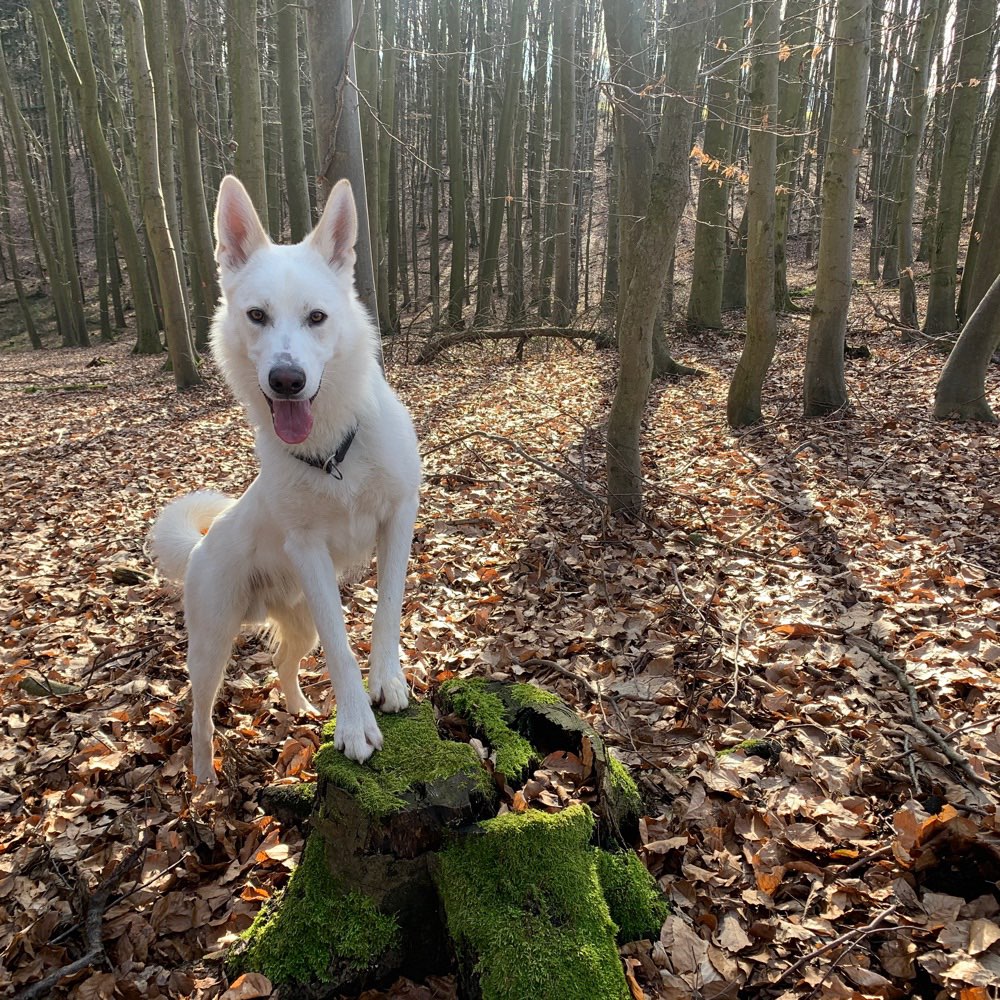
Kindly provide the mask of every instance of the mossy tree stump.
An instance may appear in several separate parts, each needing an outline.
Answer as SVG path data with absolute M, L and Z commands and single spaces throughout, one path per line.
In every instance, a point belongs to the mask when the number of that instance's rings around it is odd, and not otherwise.
M 630 997 L 615 945 L 658 933 L 667 910 L 655 882 L 627 845 L 635 831 L 642 804 L 634 782 L 593 729 L 555 697 L 530 685 L 454 680 L 442 686 L 432 703 L 420 703 L 397 715 L 379 715 L 385 747 L 362 766 L 333 749 L 331 721 L 315 763 L 318 776 L 305 852 L 286 889 L 263 909 L 228 960 L 230 971 L 262 971 L 290 997 L 331 997 L 355 993 L 403 974 L 415 979 L 457 968 L 463 996 L 475 1000 L 575 1000 L 587 996 L 626 1000 Z M 549 753 L 562 751 L 587 761 L 589 805 L 577 802 L 556 813 L 533 809 L 496 816 L 502 793 L 521 786 Z M 491 751 L 485 762 L 469 742 L 440 735 L 473 736 Z

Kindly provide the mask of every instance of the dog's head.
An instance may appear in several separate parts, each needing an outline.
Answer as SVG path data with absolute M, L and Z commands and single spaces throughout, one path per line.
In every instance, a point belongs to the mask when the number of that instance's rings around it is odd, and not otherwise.
M 234 176 L 225 176 L 220 187 L 215 219 L 218 263 L 225 304 L 215 328 L 216 345 L 228 375 L 248 382 L 252 365 L 258 387 L 269 408 L 276 435 L 287 444 L 300 444 L 313 429 L 313 403 L 321 390 L 325 370 L 356 355 L 359 348 L 368 351 L 368 323 L 354 291 L 353 276 L 358 223 L 354 198 L 349 181 L 340 180 L 331 192 L 319 223 L 304 241 L 294 246 L 274 245 L 268 237 L 246 190 Z

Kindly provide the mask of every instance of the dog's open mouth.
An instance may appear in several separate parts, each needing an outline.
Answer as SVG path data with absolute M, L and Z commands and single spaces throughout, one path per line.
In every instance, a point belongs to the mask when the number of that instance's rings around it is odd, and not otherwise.
M 293 400 L 273 399 L 265 394 L 271 411 L 274 429 L 279 438 L 287 444 L 299 444 L 306 440 L 310 433 L 313 425 L 313 419 L 311 408 L 315 395 L 309 399 Z

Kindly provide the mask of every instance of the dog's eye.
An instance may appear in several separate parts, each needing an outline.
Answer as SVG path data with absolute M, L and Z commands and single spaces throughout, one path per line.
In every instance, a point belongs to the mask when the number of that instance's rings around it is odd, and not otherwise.
M 310 325 L 315 326 L 319 325 L 324 322 L 327 317 L 327 314 L 320 310 L 312 310 L 307 318 Z
M 246 314 L 250 321 L 258 325 L 263 324 L 266 320 L 266 314 L 261 308 L 250 308 Z

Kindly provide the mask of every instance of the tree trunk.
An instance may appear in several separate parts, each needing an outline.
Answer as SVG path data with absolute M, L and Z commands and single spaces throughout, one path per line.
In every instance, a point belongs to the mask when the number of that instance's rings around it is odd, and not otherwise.
M 173 245 L 160 182 L 154 86 L 146 51 L 141 0 L 121 0 L 129 74 L 131 79 L 135 109 L 136 146 L 139 157 L 140 193 L 144 221 L 157 275 L 167 341 L 175 382 L 178 389 L 188 388 L 200 382 L 188 325 L 187 314 L 178 266 L 178 258 Z
M 465 292 L 465 274 L 467 243 L 467 213 L 460 99 L 460 72 L 464 52 L 459 20 L 460 0 L 443 0 L 446 5 L 447 37 L 448 52 L 445 83 L 446 133 L 450 201 L 450 219 L 449 230 L 452 248 L 447 315 L 449 326 L 454 329 L 462 329 Z
M 187 5 L 187 0 L 166 0 L 170 40 L 178 98 L 178 134 L 183 201 L 192 265 L 194 315 L 197 349 L 207 349 L 210 322 L 220 295 L 214 257 L 211 225 L 204 186 L 193 80 L 194 76 Z
M 37 32 L 49 144 L 49 160 L 51 175 L 51 213 L 56 251 L 56 270 L 51 276 L 54 285 L 57 281 L 61 287 L 61 294 L 55 298 L 63 346 L 88 346 L 89 341 L 83 307 L 83 293 L 77 266 L 70 212 L 69 196 L 71 189 L 64 153 L 66 146 L 49 51 L 38 3 L 33 6 L 33 14 Z
M 937 21 L 941 0 L 924 0 L 919 17 L 913 65 L 908 70 L 910 75 L 905 122 L 900 159 L 899 203 L 897 213 L 897 234 L 900 275 L 900 322 L 912 330 L 920 329 L 912 268 L 914 263 L 913 234 L 913 218 L 917 179 L 918 153 L 926 122 L 928 105 L 927 90 L 933 56 L 933 44 L 937 34 Z
M 277 37 L 278 89 L 285 190 L 288 206 L 291 237 L 294 243 L 303 240 L 312 228 L 312 221 L 305 158 L 302 109 L 301 105 L 298 30 L 298 5 L 290 0 L 277 0 Z
M 963 323 L 976 308 L 1000 270 L 1000 240 L 995 238 L 1000 220 L 1000 130 L 994 122 L 984 160 L 982 177 L 962 279 L 958 310 L 959 320 Z
M 796 154 L 799 145 L 796 131 L 815 29 L 816 13 L 815 5 L 807 0 L 791 0 L 787 5 L 782 28 L 782 42 L 789 48 L 790 56 L 779 63 L 777 169 L 775 236 L 775 303 L 777 312 L 789 312 L 795 308 L 788 293 L 786 246 L 789 210 L 794 185 Z
M 524 42 L 527 18 L 527 0 L 513 0 L 511 7 L 504 75 L 504 89 L 493 159 L 494 166 L 486 236 L 479 258 L 475 323 L 481 325 L 489 320 L 493 287 L 498 266 L 498 258 L 504 214 L 514 181 L 512 174 L 512 164 L 515 154 L 513 147 L 516 119 L 520 98 L 523 67 Z
M 777 117 L 778 85 L 779 7 L 768 0 L 755 0 L 753 7 L 753 39 L 750 127 L 750 175 L 747 199 L 746 312 L 747 333 L 744 346 L 730 385 L 727 404 L 727 420 L 734 429 L 760 422 L 763 381 L 773 358 L 777 334 L 775 303 L 775 192 L 777 139 L 774 128 Z
M 835 40 L 836 50 L 831 130 L 823 181 L 823 201 L 815 301 L 811 316 L 804 380 L 804 411 L 806 416 L 826 415 L 847 405 L 847 394 L 844 373 L 844 346 L 852 284 L 851 255 L 853 243 L 857 177 L 864 125 L 870 38 L 871 0 L 839 0 Z
M 998 422 L 986 397 L 985 383 L 987 370 L 993 354 L 1000 345 L 1000 276 L 997 276 L 970 317 L 949 356 L 936 387 L 935 395 L 934 416 L 940 419 L 979 420 L 994 423 Z
M 731 162 L 739 75 L 739 61 L 732 56 L 742 44 L 744 14 L 742 3 L 729 3 L 716 12 L 713 29 L 710 33 L 709 58 L 721 63 L 721 67 L 708 78 L 707 121 L 702 149 L 706 159 L 701 163 L 691 287 L 687 308 L 687 324 L 692 327 L 722 329 L 722 302 L 726 255 L 729 188 L 725 173 Z
M 117 236 L 121 243 L 131 285 L 136 319 L 137 335 L 136 352 L 141 353 L 158 353 L 162 348 L 159 336 L 159 326 L 147 273 L 146 262 L 134 222 L 131 208 L 120 178 L 118 168 L 104 133 L 100 115 L 98 83 L 89 43 L 89 38 L 82 0 L 68 0 L 69 13 L 72 24 L 77 58 L 75 64 L 51 0 L 40 0 L 39 7 L 53 51 L 74 100 L 80 122 L 101 188 L 114 221 Z
M 677 28 L 673 31 L 657 148 L 643 220 L 636 223 L 636 237 L 624 275 L 622 316 L 619 330 L 620 372 L 608 422 L 607 459 L 608 502 L 611 510 L 637 515 L 642 509 L 641 422 L 652 373 L 653 336 L 663 290 L 683 212 L 689 196 L 689 152 L 697 67 L 704 45 L 711 4 L 697 0 L 670 5 Z M 628 78 L 623 61 L 630 49 L 623 44 L 623 29 L 627 32 L 630 12 L 614 0 L 604 0 L 605 23 L 613 74 L 618 81 Z M 647 140 L 641 128 L 630 128 L 631 143 L 625 146 L 625 157 L 643 156 Z M 628 128 L 629 113 L 619 105 L 616 109 L 618 128 Z
M 988 0 L 960 0 L 958 7 L 958 26 L 963 28 L 957 87 L 951 91 L 947 137 L 942 161 L 936 220 L 931 257 L 931 275 L 924 331 L 932 336 L 957 330 L 956 291 L 959 242 L 963 220 L 964 197 L 971 151 L 971 142 L 979 88 L 971 81 L 983 78 L 994 7 Z
M 232 128 L 236 148 L 234 160 L 235 172 L 246 188 L 262 220 L 268 221 L 268 210 L 259 50 L 257 34 L 257 0 L 226 0 L 226 30 L 230 63 Z
M 0 226 L 2 230 L 12 280 L 28 338 L 33 349 L 41 349 L 43 344 L 37 330 L 20 274 L 14 235 L 10 217 L 8 196 L 9 186 L 9 178 L 5 156 L 0 154 Z M 6 74 L 2 51 L 0 51 L 0 74 Z M 17 128 L 20 124 L 11 118 L 11 128 Z M 0 86 L 4 80 L 0 76 Z
M 309 58 L 312 76 L 312 100 L 319 171 L 318 196 L 323 203 L 335 183 L 345 177 L 351 182 L 358 215 L 358 238 L 355 248 L 356 257 L 355 282 L 360 299 L 374 319 L 377 315 L 377 307 L 372 252 L 372 232 L 369 218 L 357 90 L 346 79 L 356 80 L 353 45 L 348 49 L 353 29 L 353 14 L 350 0 L 309 0 L 306 11 Z
M 568 326 L 572 320 L 576 303 L 572 249 L 573 195 L 576 118 L 575 41 L 577 0 L 562 0 L 555 13 L 553 57 L 560 76 L 559 116 L 557 126 L 560 134 L 559 159 L 555 176 L 555 226 L 552 236 L 554 243 L 552 317 L 557 326 Z

